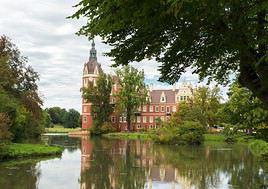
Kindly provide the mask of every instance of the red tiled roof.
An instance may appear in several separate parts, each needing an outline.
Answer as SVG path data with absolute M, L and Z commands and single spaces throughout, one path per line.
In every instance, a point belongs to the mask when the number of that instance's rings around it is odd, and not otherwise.
M 174 90 L 170 89 L 171 90 L 153 90 L 150 92 L 151 102 L 152 103 L 161 103 L 161 98 L 160 100 L 161 96 L 162 92 L 163 92 L 166 98 L 166 102 L 164 103 L 175 103 L 175 98 L 176 94 L 179 90 L 178 89 Z

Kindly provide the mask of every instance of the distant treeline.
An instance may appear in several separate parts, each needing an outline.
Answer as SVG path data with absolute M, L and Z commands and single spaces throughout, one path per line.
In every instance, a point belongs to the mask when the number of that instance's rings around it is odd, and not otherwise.
M 52 127 L 56 124 L 61 125 L 66 128 L 74 128 L 81 127 L 81 117 L 79 112 L 74 109 L 67 110 L 59 107 L 51 107 L 53 108 L 49 108 L 45 109 L 46 118 L 46 122 L 45 127 Z

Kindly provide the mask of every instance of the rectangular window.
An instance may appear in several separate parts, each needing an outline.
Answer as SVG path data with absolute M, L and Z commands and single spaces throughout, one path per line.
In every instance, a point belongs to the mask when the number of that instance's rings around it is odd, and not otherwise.
M 119 122 L 122 123 L 123 121 L 123 119 L 120 115 Z
M 168 105 L 166 108 L 166 112 L 169 113 L 170 113 L 170 107 Z
M 123 117 L 123 121 L 125 124 L 126 121 L 126 117 Z
M 186 101 L 186 96 L 184 96 L 184 101 Z
M 149 118 L 149 122 L 152 123 L 153 123 L 153 116 L 150 116 Z
M 145 106 L 147 105 L 143 106 L 143 112 L 147 112 L 147 106 Z
M 147 117 L 145 116 L 143 116 L 143 123 L 147 123 Z
M 153 106 L 151 104 L 150 108 L 150 112 L 153 112 Z
M 83 110 L 86 114 L 87 110 L 87 107 L 85 106 L 84 105 Z
M 112 116 L 111 119 L 112 123 L 115 123 L 116 121 L 116 120 L 115 116 Z
M 176 106 L 173 106 L 173 112 L 176 112 Z
M 161 106 L 161 112 L 165 112 L 165 107 L 163 106 Z
M 140 123 L 140 116 L 137 116 L 137 123 Z
M 159 112 L 159 106 L 155 106 L 155 112 Z
M 183 101 L 183 96 L 180 96 L 180 100 Z
M 83 116 L 83 122 L 86 123 L 87 121 L 87 116 Z
M 137 124 L 137 128 L 140 129 L 140 124 Z

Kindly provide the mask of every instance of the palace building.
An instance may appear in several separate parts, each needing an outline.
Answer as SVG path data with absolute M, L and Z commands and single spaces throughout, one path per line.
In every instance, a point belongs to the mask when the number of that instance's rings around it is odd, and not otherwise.
M 160 122 L 163 121 L 169 120 L 172 113 L 177 111 L 180 102 L 188 101 L 193 95 L 193 90 L 191 86 L 186 84 L 182 84 L 179 88 L 173 87 L 173 89 L 155 90 L 150 86 L 148 97 L 149 95 L 149 103 L 141 106 L 135 114 L 135 119 L 131 126 L 133 131 L 145 130 L 152 129 L 158 127 Z M 97 62 L 97 52 L 95 48 L 95 43 L 93 41 L 88 62 L 84 64 L 83 73 L 82 83 L 82 87 L 89 87 L 89 82 L 93 82 L 94 86 L 100 72 L 102 72 L 101 64 Z M 87 101 L 82 98 L 82 129 L 90 129 L 93 125 L 93 121 L 91 113 L 91 104 Z M 123 114 L 119 115 L 115 111 L 111 116 L 111 121 L 114 127 L 119 130 L 123 131 L 127 129 L 126 117 L 123 112 Z M 120 90 L 120 86 L 118 85 L 117 78 L 113 76 L 114 83 L 112 89 L 111 94 L 116 94 Z M 111 104 L 115 104 L 117 99 L 111 97 Z

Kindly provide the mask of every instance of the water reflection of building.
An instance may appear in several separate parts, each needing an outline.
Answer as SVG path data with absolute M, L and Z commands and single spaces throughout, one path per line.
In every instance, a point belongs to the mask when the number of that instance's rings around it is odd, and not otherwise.
M 153 147 L 152 143 L 148 142 L 134 141 L 107 141 L 101 144 L 104 148 L 102 149 L 94 149 L 96 143 L 93 145 L 88 137 L 83 137 L 81 144 L 81 179 L 81 189 L 97 189 L 103 186 L 103 189 L 108 188 L 116 189 L 130 187 L 127 189 L 134 189 L 134 182 L 142 182 L 142 189 L 146 188 L 153 189 L 155 184 L 159 185 L 163 184 L 167 189 L 184 188 L 190 188 L 191 184 L 187 177 L 184 177 L 179 174 L 179 170 L 171 165 L 166 164 L 163 158 L 165 158 L 165 154 L 157 154 Z M 125 179 L 130 176 L 133 178 Z M 101 151 L 106 153 L 98 153 Z M 123 179 L 128 180 L 123 182 Z M 126 182 L 133 182 L 131 183 L 124 183 Z
M 92 150 L 93 146 L 91 142 L 90 141 L 89 137 L 86 135 L 82 135 L 81 140 L 81 175 L 82 175 L 84 171 L 88 169 L 90 166 L 90 162 L 92 161 L 93 157 Z M 81 185 L 81 189 L 87 189 L 85 182 L 82 181 Z

